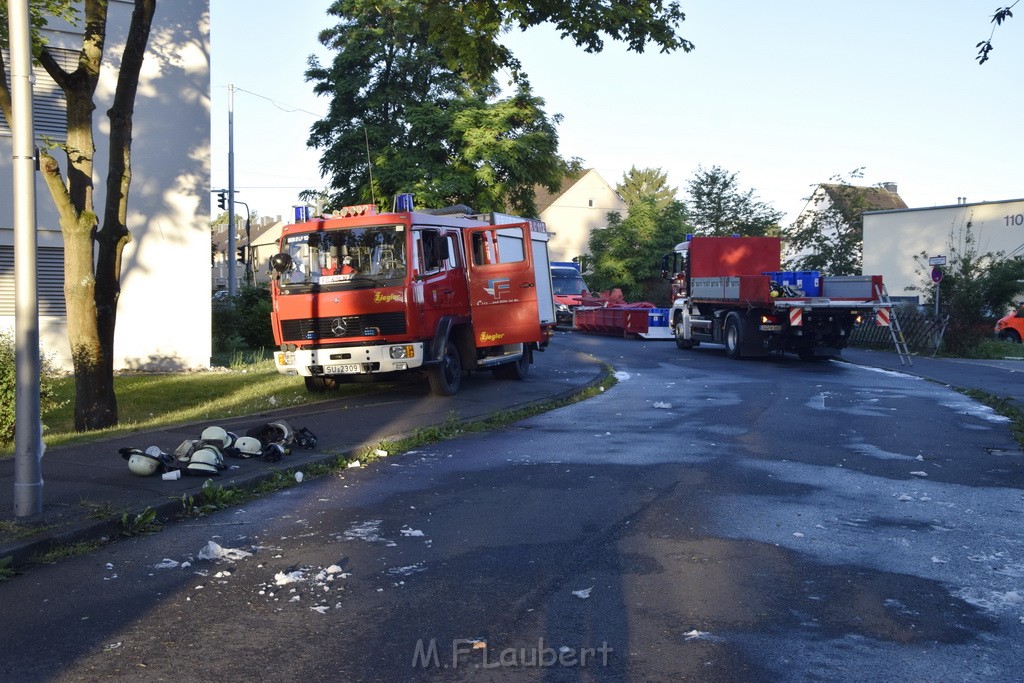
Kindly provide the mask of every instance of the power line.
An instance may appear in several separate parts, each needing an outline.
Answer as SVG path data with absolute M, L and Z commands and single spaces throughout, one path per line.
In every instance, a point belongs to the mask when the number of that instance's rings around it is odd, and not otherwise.
M 317 118 L 321 118 L 323 115 L 289 104 L 284 104 L 270 97 L 251 91 L 236 87 L 234 88 L 238 92 L 243 92 L 265 100 L 269 102 L 278 109 L 287 113 L 294 113 L 299 112 L 308 114 Z

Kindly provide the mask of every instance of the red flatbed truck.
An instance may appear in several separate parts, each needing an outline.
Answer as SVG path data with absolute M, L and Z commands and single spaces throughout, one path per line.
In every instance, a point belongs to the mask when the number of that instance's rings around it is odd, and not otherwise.
M 838 356 L 847 345 L 854 326 L 869 320 L 881 325 L 889 321 L 890 305 L 881 301 L 882 277 L 878 275 L 854 276 L 821 276 L 817 273 L 780 273 L 781 239 L 776 237 L 693 237 L 675 248 L 673 253 L 665 257 L 663 271 L 671 276 L 673 305 L 668 315 L 677 347 L 689 350 L 702 342 L 723 343 L 730 358 L 764 356 L 774 352 L 792 352 L 804 360 Z
M 335 214 L 284 227 L 279 252 L 271 260 L 272 327 L 279 350 L 274 353 L 276 369 L 283 374 L 302 376 L 309 391 L 325 391 L 357 378 L 386 378 L 413 373 L 425 374 L 435 395 L 455 395 L 465 372 L 488 369 L 498 378 L 524 379 L 537 351 L 543 351 L 552 336 L 555 320 L 547 247 L 548 235 L 543 222 L 500 214 L 472 215 L 467 207 L 414 211 L 411 197 L 397 199 L 394 213 L 378 213 L 374 205 L 350 206 Z

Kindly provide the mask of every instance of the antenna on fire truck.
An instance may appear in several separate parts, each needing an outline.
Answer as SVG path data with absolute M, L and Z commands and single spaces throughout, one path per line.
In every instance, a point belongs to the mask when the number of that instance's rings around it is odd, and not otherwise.
M 374 194 L 372 171 L 372 164 L 370 154 L 367 131 L 364 123 L 363 125 L 365 145 L 368 163 L 368 170 L 370 183 L 371 203 L 376 204 Z

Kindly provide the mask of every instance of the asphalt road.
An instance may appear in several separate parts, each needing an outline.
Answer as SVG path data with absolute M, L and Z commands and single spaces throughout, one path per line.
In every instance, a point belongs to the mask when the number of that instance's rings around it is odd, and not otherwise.
M 690 680 L 713 681 L 1014 680 L 1024 664 L 1024 545 L 1019 534 L 1024 466 L 1004 419 L 949 388 L 909 375 L 836 362 L 802 363 L 794 358 L 731 362 L 717 346 L 681 352 L 672 344 L 561 334 L 560 339 L 611 363 L 619 384 L 594 399 L 534 417 L 500 431 L 467 436 L 294 488 L 249 504 L 41 569 L 0 588 L 5 606 L 3 676 L 4 680 L 175 680 L 272 678 L 282 680 Z M 211 550 L 234 557 L 200 559 Z

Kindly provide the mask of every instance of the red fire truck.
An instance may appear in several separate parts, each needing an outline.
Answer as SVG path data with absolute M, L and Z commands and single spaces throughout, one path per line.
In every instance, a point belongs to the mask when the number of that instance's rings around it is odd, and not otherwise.
M 551 338 L 555 320 L 547 249 L 548 233 L 541 221 L 500 214 L 473 215 L 465 205 L 438 210 L 413 210 L 411 194 L 396 198 L 395 212 L 379 214 L 374 204 L 348 207 L 331 215 L 284 227 L 278 254 L 272 257 L 272 323 L 276 344 L 275 363 L 279 373 L 302 376 L 309 392 L 326 391 L 359 377 L 387 378 L 410 373 L 425 374 L 435 395 L 453 395 L 459 390 L 464 371 L 490 369 L 497 378 L 524 379 L 536 351 L 543 351 Z

